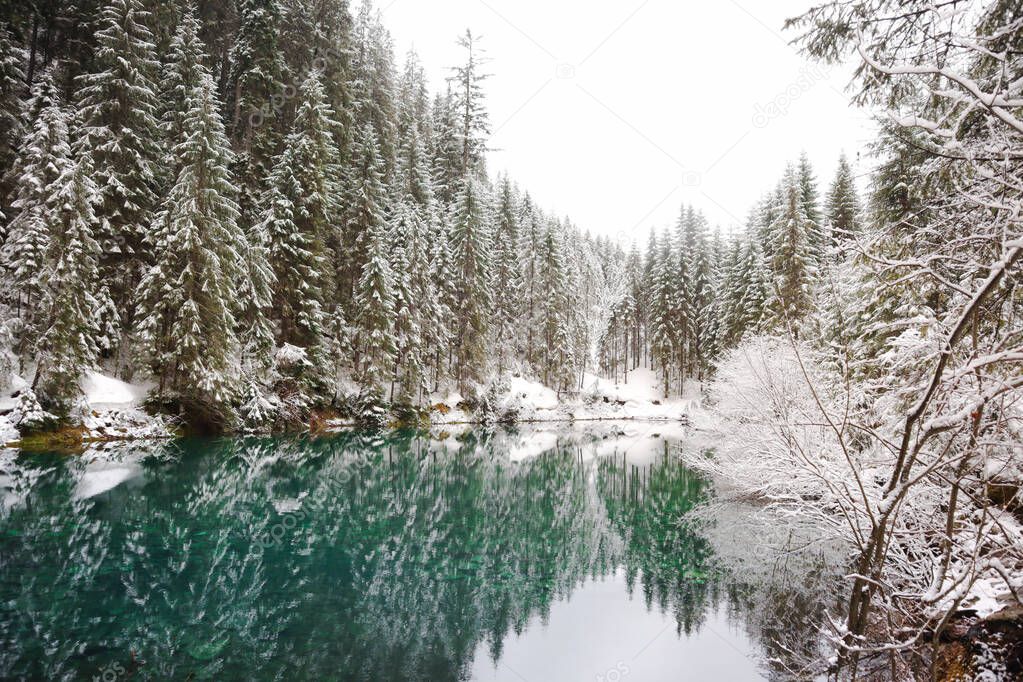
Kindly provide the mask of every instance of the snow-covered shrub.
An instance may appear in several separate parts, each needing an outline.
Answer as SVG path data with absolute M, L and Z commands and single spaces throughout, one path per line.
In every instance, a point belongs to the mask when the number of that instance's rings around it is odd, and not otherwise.
M 289 344 L 285 344 L 276 351 L 274 358 L 274 371 L 282 377 L 299 378 L 313 366 L 309 359 L 307 349 Z
M 745 342 L 723 359 L 710 389 L 712 408 L 723 422 L 714 458 L 703 465 L 730 482 L 747 495 L 761 498 L 778 507 L 805 512 L 804 502 L 811 499 L 821 508 L 836 509 L 841 507 L 842 483 L 848 479 L 848 468 L 841 456 L 841 447 L 828 423 L 835 378 L 813 365 L 810 350 L 777 338 L 755 337 Z M 836 532 L 846 533 L 840 521 L 822 513 L 821 519 L 831 525 L 837 521 Z M 832 481 L 839 481 L 837 491 Z
M 30 389 L 25 389 L 20 394 L 14 409 L 10 415 L 10 420 L 22 435 L 48 430 L 56 426 L 60 422 L 56 416 L 44 410 L 34 392 Z
M 276 395 L 267 395 L 258 383 L 250 380 L 246 386 L 243 403 L 240 408 L 240 413 L 248 429 L 259 430 L 264 429 L 272 425 L 281 412 L 281 402 Z

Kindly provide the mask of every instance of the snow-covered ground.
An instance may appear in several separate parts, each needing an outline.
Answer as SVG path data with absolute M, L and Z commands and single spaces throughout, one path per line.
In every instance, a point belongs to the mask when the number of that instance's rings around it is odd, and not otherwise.
M 146 414 L 141 406 L 152 385 L 128 383 L 92 370 L 84 376 L 81 385 L 83 396 L 81 415 L 82 424 L 88 431 L 87 438 L 102 440 L 133 440 L 170 437 L 173 433 L 171 427 L 165 419 Z M 0 397 L 0 412 L 7 412 L 14 409 L 18 402 L 17 395 L 30 387 L 22 377 L 12 376 L 9 387 Z M 16 426 L 9 415 L 0 415 L 0 446 L 16 441 L 21 437 Z
M 499 415 L 513 414 L 516 422 L 542 422 L 624 420 L 689 422 L 701 413 L 701 387 L 696 381 L 691 382 L 684 396 L 665 399 L 657 375 L 646 367 L 629 373 L 628 383 L 612 381 L 592 374 L 585 374 L 582 390 L 576 394 L 560 397 L 539 381 L 511 375 L 505 383 L 507 388 L 499 395 L 495 406 Z M 436 425 L 478 422 L 478 416 L 460 407 L 464 397 L 454 391 L 437 393 L 431 396 L 431 423 Z
M 83 424 L 89 431 L 92 438 L 108 440 L 133 440 L 169 437 L 173 435 L 170 425 L 163 418 L 146 414 L 141 406 L 152 386 L 147 384 L 131 384 L 97 372 L 88 372 L 83 380 L 82 388 L 87 406 Z

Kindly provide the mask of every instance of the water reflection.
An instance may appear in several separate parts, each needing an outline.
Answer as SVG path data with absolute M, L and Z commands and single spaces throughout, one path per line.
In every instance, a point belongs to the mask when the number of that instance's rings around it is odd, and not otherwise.
M 517 679 L 514 666 L 530 668 L 530 679 L 611 679 L 646 668 L 671 672 L 665 679 L 698 679 L 693 662 L 765 652 L 779 660 L 760 668 L 746 659 L 740 675 L 780 674 L 793 641 L 816 647 L 814 625 L 823 601 L 792 585 L 792 575 L 775 584 L 721 559 L 716 520 L 687 514 L 708 496 L 707 483 L 686 469 L 661 441 L 645 437 L 641 444 L 606 433 L 549 434 L 470 431 L 441 441 L 422 433 L 350 434 L 324 439 L 253 439 L 181 442 L 148 447 L 124 446 L 74 459 L 0 455 L 0 678 L 9 678 L 256 679 L 428 680 Z M 646 630 L 657 635 L 630 659 L 612 656 L 607 641 L 646 640 Z M 592 624 L 585 639 L 570 623 Z

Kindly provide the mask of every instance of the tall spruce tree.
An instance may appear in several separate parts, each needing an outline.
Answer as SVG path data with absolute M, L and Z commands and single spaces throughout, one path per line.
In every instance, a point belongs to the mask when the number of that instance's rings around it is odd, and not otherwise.
M 815 252 L 810 236 L 815 226 L 806 216 L 797 175 L 791 168 L 786 174 L 784 182 L 784 193 L 785 201 L 780 214 L 771 227 L 772 243 L 772 261 L 774 298 L 773 311 L 776 318 L 781 324 L 794 324 L 809 310 L 811 285 L 815 270 Z
M 828 231 L 831 241 L 830 246 L 836 246 L 845 241 L 855 238 L 859 227 L 861 207 L 855 184 L 854 174 L 845 153 L 840 156 L 835 177 L 827 196 L 826 211 Z
M 346 172 L 346 188 L 341 241 L 344 246 L 344 254 L 339 267 L 339 286 L 343 300 L 352 301 L 368 255 L 368 244 L 370 233 L 381 228 L 386 222 L 385 210 L 388 199 L 384 181 L 384 168 L 376 133 L 371 123 L 364 123 L 358 133 L 353 154 Z
M 493 283 L 494 299 L 493 318 L 494 348 L 497 354 L 498 371 L 502 372 L 506 367 L 507 358 L 515 356 L 518 345 L 517 332 L 519 328 L 517 323 L 521 305 L 522 288 L 519 249 L 518 201 L 509 178 L 505 176 L 500 180 L 497 192 L 496 219 L 494 238 L 494 266 Z
M 33 88 L 28 110 L 36 113 L 28 136 L 18 154 L 13 171 L 16 181 L 12 206 L 13 216 L 8 228 L 1 255 L 5 272 L 6 296 L 12 308 L 22 321 L 23 333 L 19 348 L 23 357 L 30 353 L 38 331 L 38 317 L 41 301 L 41 277 L 50 240 L 51 216 L 47 215 L 52 189 L 60 178 L 66 175 L 72 164 L 68 120 L 56 82 L 55 69 L 47 69 L 40 77 Z
M 260 219 L 261 198 L 265 187 L 264 182 L 274 164 L 274 159 L 280 148 L 287 115 L 290 111 L 290 91 L 286 90 L 288 75 L 278 38 L 281 30 L 281 13 L 279 0 L 240 0 L 238 7 L 240 24 L 230 54 L 231 69 L 227 86 L 227 105 L 229 128 L 236 152 L 233 170 L 240 188 L 241 224 L 246 228 Z
M 539 285 L 544 292 L 540 314 L 542 378 L 545 384 L 554 386 L 559 393 L 569 387 L 572 379 L 571 373 L 573 353 L 570 324 L 569 276 L 557 225 L 553 220 L 545 233 L 540 256 Z
M 487 200 L 484 189 L 473 176 L 465 176 L 454 210 L 454 222 L 451 236 L 455 299 L 458 305 L 454 310 L 455 377 L 464 390 L 470 382 L 482 379 L 487 356 L 487 342 L 493 294 L 491 286 L 492 268 L 492 247 Z
M 13 167 L 24 129 L 21 114 L 21 100 L 25 90 L 25 76 L 23 68 L 26 58 L 24 51 L 14 40 L 8 28 L 0 25 L 0 170 L 0 201 L 0 244 L 5 236 L 3 229 L 12 214 L 7 200 L 16 177 L 8 171 Z
M 490 133 L 489 119 L 485 105 L 485 97 L 482 84 L 491 76 L 483 71 L 486 61 L 480 46 L 480 39 L 467 29 L 464 35 L 459 38 L 458 45 L 465 50 L 465 62 L 461 65 L 453 68 L 450 80 L 453 85 L 453 106 L 457 122 L 455 127 L 460 155 L 460 175 L 471 173 L 481 178 L 485 173 L 485 157 L 487 138 Z
M 302 85 L 300 95 L 302 99 L 292 131 L 268 181 L 269 188 L 263 204 L 268 207 L 260 229 L 267 234 L 270 262 L 274 269 L 276 284 L 274 297 L 276 317 L 280 328 L 279 341 L 307 349 L 314 366 L 322 348 L 327 300 L 333 287 L 328 265 L 333 260 L 325 251 L 327 238 L 335 215 L 338 165 L 331 131 L 336 124 L 324 99 L 318 73 L 313 70 Z
M 649 342 L 652 363 L 660 370 L 664 397 L 669 396 L 671 377 L 671 369 L 678 340 L 675 306 L 677 298 L 675 291 L 675 282 L 677 263 L 672 257 L 672 239 L 666 231 L 659 240 L 651 236 L 650 250 L 648 257 L 651 265 L 648 283 L 649 298 L 648 311 Z
M 201 68 L 200 82 L 186 96 L 183 124 L 187 136 L 173 148 L 180 165 L 176 180 L 162 202 L 152 226 L 154 262 L 139 284 L 138 331 L 142 355 L 159 382 L 158 395 L 165 396 L 169 390 L 180 400 L 190 417 L 219 425 L 232 413 L 231 404 L 238 388 L 237 341 L 233 308 L 237 299 L 236 283 L 242 274 L 240 259 L 246 242 L 237 222 L 239 214 L 230 169 L 232 156 L 220 113 L 221 109 L 211 75 Z
M 95 179 L 101 195 L 101 205 L 97 208 L 100 224 L 97 234 L 101 247 L 101 275 L 111 286 L 114 299 L 125 310 L 140 277 L 145 257 L 140 252 L 144 236 L 143 227 L 150 223 L 157 200 L 158 165 L 161 160 L 161 138 L 158 117 L 159 102 L 155 80 L 161 67 L 155 53 L 154 36 L 146 24 L 151 18 L 140 0 L 109 0 L 99 16 L 94 69 L 76 78 L 78 111 L 84 126 L 78 142 L 94 159 Z M 124 318 L 125 325 L 132 323 L 129 311 Z
M 93 235 L 97 225 L 95 206 L 102 200 L 99 190 L 93 181 L 93 169 L 88 153 L 80 149 L 76 159 L 66 164 L 60 176 L 48 188 L 45 215 L 49 237 L 45 264 L 41 279 L 43 298 L 40 308 L 42 318 L 41 331 L 36 352 L 38 367 L 33 387 L 48 410 L 66 415 L 81 392 L 80 381 L 85 372 L 94 366 L 97 355 L 96 339 L 98 332 L 94 315 L 98 305 L 93 293 L 98 289 L 98 259 L 100 248 Z
M 379 222 L 372 229 L 367 237 L 367 260 L 358 284 L 356 299 L 359 359 L 358 364 L 359 375 L 362 386 L 383 395 L 385 379 L 390 377 L 397 350 L 394 325 L 395 321 L 394 275 L 387 257 L 387 241 L 386 226 Z

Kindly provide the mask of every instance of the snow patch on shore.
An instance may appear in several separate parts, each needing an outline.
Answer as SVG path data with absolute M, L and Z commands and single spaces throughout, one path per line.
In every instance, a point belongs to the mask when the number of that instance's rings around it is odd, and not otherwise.
M 131 384 L 97 372 L 91 371 L 86 373 L 81 383 L 81 387 L 89 407 L 94 410 L 117 407 L 121 408 L 136 407 L 142 404 L 151 386 L 143 384 Z
M 687 422 L 702 412 L 702 387 L 697 381 L 691 381 L 682 397 L 663 398 L 663 391 L 656 373 L 646 368 L 639 368 L 629 373 L 628 383 L 612 381 L 592 374 L 584 375 L 581 391 L 561 396 L 538 380 L 513 375 L 507 378 L 493 405 L 498 421 L 504 418 L 517 423 L 538 422 L 607 421 L 623 420 Z M 438 425 L 478 422 L 480 416 L 465 408 L 464 397 L 458 392 L 453 390 L 448 392 L 437 392 L 431 396 L 431 424 Z

